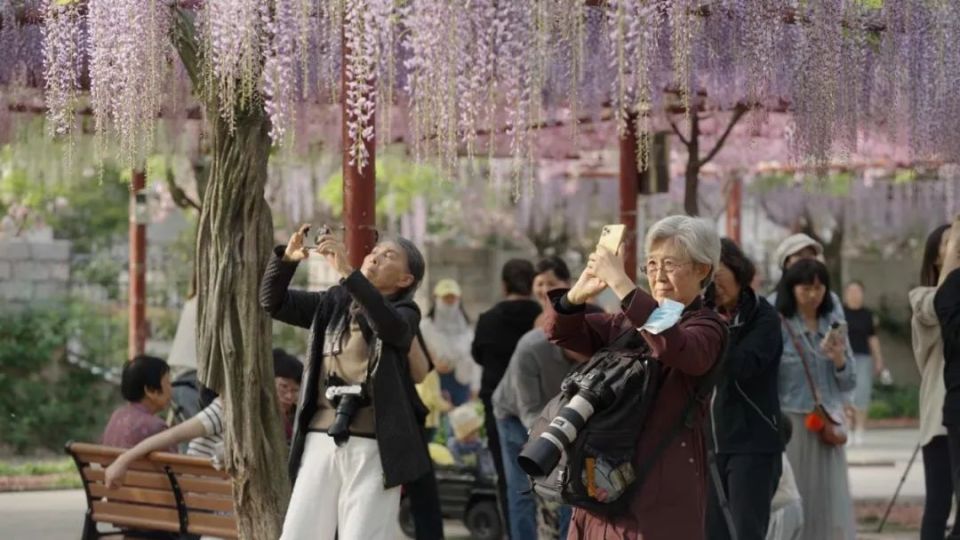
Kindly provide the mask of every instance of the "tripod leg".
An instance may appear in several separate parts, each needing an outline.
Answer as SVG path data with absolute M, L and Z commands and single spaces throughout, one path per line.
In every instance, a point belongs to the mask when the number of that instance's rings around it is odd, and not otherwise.
M 916 458 L 922 446 L 918 443 L 909 461 L 897 487 L 887 507 L 884 515 L 878 527 L 877 532 L 880 533 L 883 529 L 891 511 Z

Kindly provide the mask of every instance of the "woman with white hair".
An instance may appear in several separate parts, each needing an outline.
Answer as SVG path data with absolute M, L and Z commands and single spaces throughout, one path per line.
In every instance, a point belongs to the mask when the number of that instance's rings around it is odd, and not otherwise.
M 632 492 L 627 512 L 615 515 L 601 515 L 577 508 L 571 521 L 569 538 L 624 538 L 701 540 L 704 536 L 704 519 L 707 496 L 707 453 L 702 433 L 706 414 L 705 400 L 698 399 L 698 381 L 720 361 L 727 337 L 726 326 L 715 312 L 702 304 L 701 295 L 720 263 L 721 244 L 712 222 L 685 216 L 670 216 L 656 223 L 646 234 L 644 271 L 650 292 L 638 287 L 626 274 L 622 257 L 601 247 L 591 256 L 587 267 L 571 290 L 550 291 L 551 304 L 546 323 L 547 333 L 560 347 L 591 356 L 629 330 L 637 327 L 651 354 L 661 364 L 661 386 L 638 438 L 633 463 L 651 465 L 641 485 Z M 622 312 L 615 314 L 585 314 L 584 302 L 609 287 L 621 300 Z M 653 317 L 661 324 L 647 326 L 652 314 L 659 309 L 669 315 Z M 665 444 L 660 453 L 656 447 Z

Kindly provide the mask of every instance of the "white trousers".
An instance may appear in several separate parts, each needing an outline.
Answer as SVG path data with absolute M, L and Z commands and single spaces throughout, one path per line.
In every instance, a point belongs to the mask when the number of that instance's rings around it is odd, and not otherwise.
M 396 539 L 397 535 L 399 507 L 401 496 L 400 486 L 385 490 L 383 484 L 383 473 L 376 440 L 352 436 L 343 447 L 337 447 L 332 438 L 325 433 L 307 433 L 301 464 L 283 525 L 281 540 L 358 540 Z

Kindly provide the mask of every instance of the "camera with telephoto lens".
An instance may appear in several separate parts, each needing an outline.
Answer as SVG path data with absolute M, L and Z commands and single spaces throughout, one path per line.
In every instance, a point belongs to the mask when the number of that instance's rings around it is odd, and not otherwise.
M 538 438 L 530 442 L 523 450 L 518 459 L 518 464 L 529 475 L 535 477 L 547 476 L 558 464 L 562 453 L 576 440 L 579 432 L 594 413 L 608 407 L 615 402 L 624 389 L 626 364 L 618 364 L 608 371 L 604 371 L 598 367 L 582 372 L 573 372 L 564 379 L 561 386 L 561 391 L 569 400 Z
M 333 422 L 327 430 L 327 434 L 332 438 L 337 446 L 341 446 L 346 443 L 350 436 L 350 424 L 357 410 L 370 404 L 369 394 L 365 384 L 356 384 L 348 385 L 338 377 L 332 376 L 328 382 L 325 392 L 325 396 L 335 407 L 335 417 Z

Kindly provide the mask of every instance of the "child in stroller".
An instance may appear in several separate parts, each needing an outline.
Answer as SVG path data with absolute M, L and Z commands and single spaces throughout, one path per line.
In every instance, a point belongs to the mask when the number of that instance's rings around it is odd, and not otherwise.
M 478 540 L 494 540 L 502 537 L 504 527 L 497 503 L 496 477 L 492 457 L 479 436 L 484 422 L 473 404 L 467 403 L 450 411 L 449 416 L 454 436 L 449 439 L 446 447 L 438 443 L 430 443 L 429 448 L 434 465 L 443 518 L 462 519 L 472 538 Z M 405 535 L 414 539 L 414 526 L 408 501 L 405 496 L 401 502 L 400 519 L 401 527 Z

